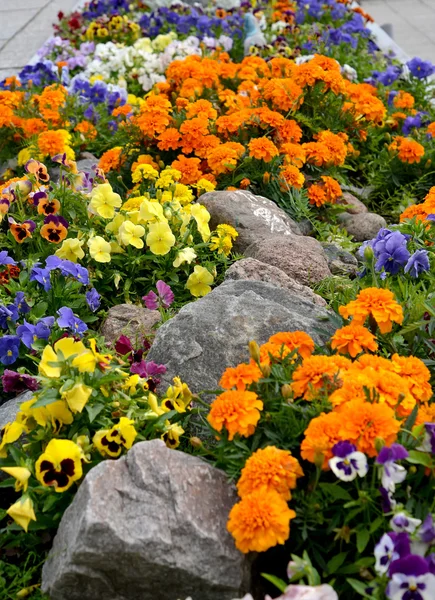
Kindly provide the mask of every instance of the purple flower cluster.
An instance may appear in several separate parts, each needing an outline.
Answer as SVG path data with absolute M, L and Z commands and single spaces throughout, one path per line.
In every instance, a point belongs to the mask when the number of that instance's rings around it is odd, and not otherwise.
M 375 268 L 377 272 L 381 273 L 381 278 L 385 278 L 387 274 L 396 275 L 403 268 L 405 273 L 409 273 L 412 277 L 417 278 L 421 273 L 429 270 L 430 266 L 428 254 L 427 250 L 418 250 L 411 254 L 406 246 L 411 236 L 403 234 L 399 231 L 393 231 L 386 228 L 381 228 L 376 237 L 363 243 L 358 252 L 361 257 L 365 257 L 367 248 L 371 248 L 376 261 Z
M 98 17 L 105 15 L 113 16 L 114 15 L 121 14 L 130 10 L 130 0 L 92 0 L 85 7 L 82 14 L 84 18 L 92 20 Z
M 152 392 L 160 382 L 158 375 L 164 374 L 166 372 L 166 368 L 163 364 L 158 364 L 152 361 L 145 361 L 143 358 L 143 353 L 149 346 L 148 342 L 144 341 L 144 348 L 135 349 L 130 339 L 126 335 L 121 335 L 115 345 L 115 349 L 118 354 L 131 362 L 130 373 L 136 374 L 147 380 L 148 387 Z
M 30 277 L 30 281 L 35 281 L 48 292 L 52 287 L 51 282 L 51 271 L 59 270 L 61 275 L 72 278 L 84 285 L 89 285 L 89 274 L 87 269 L 78 264 L 68 260 L 63 260 L 53 254 L 46 259 L 44 267 L 40 267 L 41 263 L 35 263 L 31 270 Z
M 431 62 L 423 60 L 417 57 L 415 57 L 406 63 L 407 67 L 408 67 L 411 74 L 415 77 L 419 79 L 423 79 L 428 77 L 435 72 L 435 66 Z
M 95 122 L 100 118 L 98 113 L 94 108 L 100 105 L 105 105 L 108 114 L 111 114 L 116 107 L 125 105 L 127 101 L 127 90 L 111 84 L 107 84 L 102 81 L 96 81 L 93 85 L 80 74 L 72 78 L 69 88 L 70 93 L 75 94 L 79 99 L 80 103 L 87 106 L 84 117 Z

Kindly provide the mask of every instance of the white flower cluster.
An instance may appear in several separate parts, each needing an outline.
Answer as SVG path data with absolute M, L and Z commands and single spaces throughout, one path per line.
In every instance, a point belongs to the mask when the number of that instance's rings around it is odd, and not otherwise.
M 111 82 L 125 88 L 130 81 L 135 80 L 140 83 L 144 91 L 149 91 L 156 83 L 165 81 L 164 73 L 171 62 L 192 55 L 202 55 L 201 40 L 195 36 L 190 36 L 183 40 L 177 40 L 177 33 L 171 32 L 163 35 L 158 35 L 155 39 L 143 38 L 138 40 L 131 46 L 110 42 L 97 44 L 95 50 L 81 75 L 88 79 L 96 78 L 101 79 L 107 83 Z M 218 39 L 210 37 L 204 38 L 203 45 L 208 49 L 213 49 L 220 45 L 226 52 L 232 48 L 232 39 L 227 36 L 221 35 Z

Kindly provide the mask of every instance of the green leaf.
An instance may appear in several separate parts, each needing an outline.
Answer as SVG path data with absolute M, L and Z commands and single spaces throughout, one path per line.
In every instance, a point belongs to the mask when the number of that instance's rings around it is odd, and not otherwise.
M 100 403 L 96 403 L 98 404 L 90 405 L 85 405 L 85 407 L 88 413 L 90 423 L 92 423 L 94 420 L 98 415 L 104 408 L 104 404 Z
M 424 452 L 419 451 L 415 450 L 410 450 L 408 458 L 406 460 L 412 464 L 419 464 L 428 467 L 432 467 L 433 463 L 431 456 Z
M 48 302 L 41 301 L 34 306 L 32 310 L 32 315 L 37 319 L 41 318 L 42 317 L 46 314 L 48 306 Z
M 278 591 L 284 592 L 288 586 L 283 580 L 275 576 L 263 573 L 261 573 L 261 576 L 274 585 L 280 590 Z
M 370 539 L 370 534 L 368 530 L 366 529 L 362 529 L 357 531 L 356 538 L 357 548 L 359 553 L 362 553 L 366 547 Z
M 328 574 L 332 574 L 336 572 L 341 566 L 345 561 L 348 555 L 348 552 L 342 552 L 333 557 L 327 564 L 327 570 Z
M 384 517 L 378 517 L 371 525 L 369 529 L 369 533 L 372 534 L 382 525 L 384 521 Z
M 352 497 L 346 490 L 339 485 L 335 483 L 323 483 L 319 485 L 319 486 L 325 494 L 329 495 L 333 500 L 343 500 L 347 502 L 352 501 Z
M 357 593 L 366 598 L 372 598 L 372 596 L 371 596 L 366 593 L 367 585 L 367 584 L 361 581 L 351 578 L 347 578 L 347 582 Z
M 56 504 L 59 498 L 53 494 L 50 494 L 45 500 L 42 510 L 43 513 L 50 511 L 52 507 Z
M 32 405 L 32 409 L 42 407 L 52 403 L 59 400 L 59 394 L 57 389 L 53 388 L 49 388 L 40 394 L 37 401 Z

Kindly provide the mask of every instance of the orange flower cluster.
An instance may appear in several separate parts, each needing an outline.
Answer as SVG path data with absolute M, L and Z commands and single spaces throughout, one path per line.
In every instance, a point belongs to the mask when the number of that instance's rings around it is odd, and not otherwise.
M 376 322 L 382 335 L 391 331 L 393 322 L 400 324 L 403 322 L 403 309 L 396 301 L 392 292 L 388 289 L 370 288 L 366 288 L 359 293 L 356 299 L 352 301 L 348 304 L 339 308 L 339 314 L 345 318 L 353 317 L 352 323 L 355 325 L 363 325 L 367 318 L 370 317 Z
M 424 200 L 423 204 L 412 205 L 406 208 L 402 213 L 400 217 L 401 223 L 407 219 L 411 219 L 415 217 L 419 221 L 425 221 L 429 215 L 435 213 L 435 187 L 431 187 L 429 191 Z
M 326 203 L 333 203 L 342 196 L 342 191 L 338 182 L 330 176 L 321 176 L 321 183 L 311 185 L 308 189 L 308 196 L 310 203 L 319 207 Z
M 259 399 L 255 393 L 247 391 L 226 391 L 216 398 L 212 403 L 208 417 L 207 417 L 210 424 L 216 431 L 221 432 L 224 426 L 228 432 L 228 439 L 232 440 L 236 434 L 247 437 L 253 434 L 260 417 L 260 412 L 263 408 L 263 402 Z

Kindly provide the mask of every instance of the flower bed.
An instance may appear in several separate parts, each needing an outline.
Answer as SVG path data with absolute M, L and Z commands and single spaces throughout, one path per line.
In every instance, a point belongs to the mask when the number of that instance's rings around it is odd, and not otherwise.
M 434 465 L 432 383 L 434 368 L 433 242 L 435 214 L 433 65 L 416 58 L 403 65 L 377 48 L 366 25 L 370 15 L 345 1 L 283 0 L 269 4 L 244 2 L 235 8 L 178 4 L 151 10 L 142 2 L 94 0 L 73 15 L 60 15 L 54 36 L 41 48 L 36 62 L 0 84 L 0 362 L 2 403 L 24 391 L 31 392 L 14 419 L 1 430 L 0 469 L 10 477 L 0 482 L 5 493 L 1 500 L 0 598 L 44 596 L 39 589 L 40 558 L 49 548 L 57 525 L 87 472 L 102 460 L 117 459 L 139 441 L 162 438 L 169 447 L 197 454 L 225 471 L 235 481 L 240 499 L 229 514 L 228 529 L 241 553 L 258 552 L 278 560 L 265 577 L 289 598 L 317 591 L 294 583 L 316 586 L 325 597 L 430 600 L 434 595 L 432 492 Z M 321 347 L 304 331 L 276 332 L 266 344 L 250 343 L 251 361 L 226 369 L 210 407 L 177 377 L 165 391 L 159 383 L 167 367 L 146 359 L 154 332 L 106 341 L 99 328 L 111 307 L 125 303 L 148 308 L 155 322 L 167 322 L 183 305 L 208 294 L 236 259 L 237 223 L 213 222 L 200 196 L 215 191 L 245 190 L 269 198 L 317 239 L 358 256 L 358 277 L 330 276 L 315 287 L 332 308 L 336 333 Z M 388 226 L 361 238 L 351 228 L 347 208 L 361 201 L 347 193 L 356 193 L 369 209 L 387 218 Z M 287 562 L 274 547 L 283 545 Z

